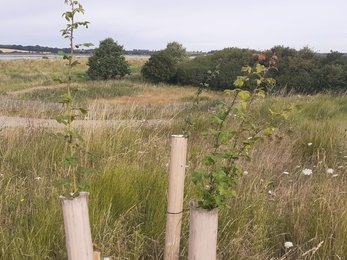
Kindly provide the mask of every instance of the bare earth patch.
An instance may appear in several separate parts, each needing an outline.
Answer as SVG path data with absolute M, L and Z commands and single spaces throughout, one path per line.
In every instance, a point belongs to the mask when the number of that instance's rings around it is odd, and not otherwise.
M 58 128 L 67 127 L 63 124 L 59 124 L 56 120 L 50 119 L 44 119 L 16 117 L 0 116 L 0 130 L 9 127 L 37 127 L 54 128 Z M 92 127 L 92 128 L 96 127 L 113 126 L 111 127 L 120 126 L 141 126 L 139 125 L 149 126 L 159 124 L 167 124 L 171 122 L 171 120 L 76 120 L 73 122 L 75 127 Z

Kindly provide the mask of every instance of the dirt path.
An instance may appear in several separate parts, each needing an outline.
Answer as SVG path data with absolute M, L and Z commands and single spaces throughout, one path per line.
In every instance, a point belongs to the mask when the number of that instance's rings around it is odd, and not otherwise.
M 0 129 L 6 127 L 38 127 L 57 128 L 61 128 L 66 126 L 62 124 L 59 124 L 56 120 L 44 119 L 39 119 L 16 117 L 0 116 Z M 122 126 L 126 125 L 133 126 L 145 125 L 147 126 L 159 124 L 170 123 L 172 120 L 75 120 L 73 123 L 75 127 L 91 127 L 114 126 Z

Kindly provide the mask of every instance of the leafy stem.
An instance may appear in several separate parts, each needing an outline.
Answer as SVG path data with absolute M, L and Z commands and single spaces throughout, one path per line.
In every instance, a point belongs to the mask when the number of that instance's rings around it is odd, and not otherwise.
M 231 103 L 223 102 L 216 107 L 217 112 L 213 117 L 214 126 L 203 134 L 206 139 L 211 139 L 213 147 L 207 154 L 203 160 L 205 167 L 194 172 L 192 180 L 196 184 L 200 184 L 198 191 L 198 195 L 199 199 L 198 204 L 199 208 L 212 209 L 218 207 L 227 206 L 228 199 L 236 196 L 235 186 L 238 182 L 239 177 L 242 172 L 242 168 L 239 162 L 241 158 L 249 162 L 251 159 L 248 152 L 258 140 L 263 141 L 265 137 L 270 136 L 272 132 L 275 128 L 274 121 L 277 116 L 285 116 L 286 110 L 282 113 L 275 113 L 270 110 L 271 114 L 271 119 L 266 123 L 259 125 L 256 124 L 257 121 L 254 115 L 253 105 L 256 99 L 265 97 L 265 91 L 263 88 L 270 84 L 274 84 L 274 79 L 266 77 L 268 71 L 273 68 L 277 56 L 273 54 L 269 62 L 269 66 L 266 67 L 259 62 L 264 61 L 265 55 L 259 55 L 259 61 L 254 67 L 247 66 L 243 67 L 241 71 L 246 73 L 246 75 L 238 76 L 234 83 L 235 89 L 225 91 L 226 94 L 231 97 Z M 250 88 L 250 83 L 255 82 L 253 91 L 241 89 L 246 85 Z M 217 74 L 217 71 L 213 72 L 209 72 L 208 81 L 212 76 Z M 208 86 L 209 82 L 201 85 Z
M 78 1 L 72 0 L 64 0 L 65 4 L 69 5 L 71 9 L 62 15 L 68 23 L 65 29 L 61 30 L 63 37 L 69 39 L 70 50 L 70 54 L 60 53 L 63 57 L 63 59 L 68 61 L 67 66 L 67 80 L 56 80 L 62 83 L 66 83 L 66 93 L 61 96 L 61 102 L 65 108 L 65 114 L 56 117 L 57 122 L 66 125 L 68 131 L 64 134 L 59 133 L 53 136 L 63 140 L 67 143 L 68 150 L 63 163 L 66 168 L 67 166 L 67 176 L 72 176 L 72 180 L 68 177 L 60 181 L 52 183 L 53 185 L 64 189 L 72 189 L 72 193 L 64 193 L 73 197 L 78 195 L 77 172 L 87 172 L 88 170 L 78 166 L 78 162 L 77 149 L 84 151 L 79 144 L 84 141 L 82 137 L 73 127 L 73 122 L 77 116 L 74 111 L 77 110 L 83 114 L 87 114 L 87 109 L 74 107 L 73 104 L 73 94 L 77 93 L 79 89 L 72 90 L 72 78 L 73 80 L 72 71 L 73 67 L 80 63 L 74 59 L 74 48 L 79 48 L 80 46 L 84 46 L 88 47 L 92 45 L 90 43 L 74 45 L 74 31 L 80 26 L 88 27 L 89 22 L 75 22 L 75 16 L 78 12 L 84 14 L 84 10 L 82 6 Z M 70 184 L 72 181 L 72 187 Z

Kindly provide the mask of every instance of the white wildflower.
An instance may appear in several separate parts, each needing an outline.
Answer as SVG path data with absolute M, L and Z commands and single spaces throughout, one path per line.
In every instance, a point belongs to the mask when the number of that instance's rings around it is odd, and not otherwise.
M 35 180 L 41 180 L 43 178 L 39 177 L 35 177 Z
M 287 249 L 291 248 L 292 246 L 293 248 L 293 243 L 289 241 L 288 241 L 284 243 L 284 247 Z
M 312 142 L 310 142 L 306 145 L 311 146 L 312 144 Z
M 248 175 L 250 173 L 248 171 L 244 171 L 243 174 L 244 175 Z
M 307 169 L 307 168 L 303 170 L 302 173 L 307 176 L 311 175 L 312 174 L 312 170 L 311 169 Z
M 328 168 L 327 171 L 327 173 L 331 174 L 334 173 L 334 169 L 330 168 Z
M 290 172 L 284 171 L 283 174 L 288 175 L 289 173 Z

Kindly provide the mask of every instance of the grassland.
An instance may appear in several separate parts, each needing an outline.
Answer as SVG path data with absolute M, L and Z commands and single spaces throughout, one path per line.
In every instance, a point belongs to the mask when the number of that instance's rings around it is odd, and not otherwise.
M 218 259 L 279 259 L 344 259 L 347 254 L 346 240 L 347 222 L 347 156 L 346 141 L 347 97 L 343 95 L 322 95 L 312 96 L 270 96 L 257 104 L 258 120 L 267 120 L 269 107 L 276 112 L 289 104 L 298 104 L 302 109 L 293 111 L 288 120 L 278 122 L 278 128 L 272 137 L 263 143 L 258 143 L 251 152 L 252 162 L 243 162 L 243 169 L 249 173 L 243 175 L 237 188 L 238 197 L 230 201 L 230 209 L 220 209 L 218 245 Z M 88 89 L 77 100 L 89 108 L 88 120 L 99 120 L 104 123 L 96 127 L 80 127 L 89 154 L 81 155 L 83 164 L 97 171 L 85 177 L 91 182 L 89 209 L 93 239 L 101 248 L 103 256 L 109 256 L 113 259 L 163 259 L 167 188 L 171 135 L 182 133 L 183 120 L 192 114 L 196 124 L 189 138 L 185 195 L 185 209 L 194 197 L 195 188 L 191 181 L 191 173 L 199 167 L 208 145 L 200 133 L 209 128 L 214 106 L 225 97 L 222 93 L 202 93 L 203 101 L 198 111 L 191 111 L 191 99 L 196 89 L 192 87 L 180 87 L 164 85 L 151 85 L 141 80 L 139 73 L 143 60 L 131 60 L 133 75 L 121 80 L 103 82 L 78 79 L 74 86 Z M 0 259 L 6 260 L 37 259 L 67 260 L 62 215 L 58 191 L 50 183 L 65 176 L 62 164 L 65 148 L 63 143 L 49 136 L 56 128 L 27 126 L 5 127 L 0 123 L 0 192 Z M 58 102 L 64 86 L 57 84 L 52 78 L 64 77 L 64 62 L 60 60 L 17 60 L 13 61 L 0 61 L 0 115 L 47 119 L 54 119 L 62 110 Z M 186 259 L 188 246 L 189 212 L 185 211 L 183 221 L 180 259 Z M 75 74 L 85 75 L 86 61 L 81 59 L 81 66 L 77 67 Z M 293 248 L 285 249 L 284 242 L 293 242 Z M 307 168 L 312 170 L 312 175 L 306 176 L 302 171 Z M 108 124 L 125 119 L 125 124 Z M 143 123 L 130 124 L 136 120 Z

